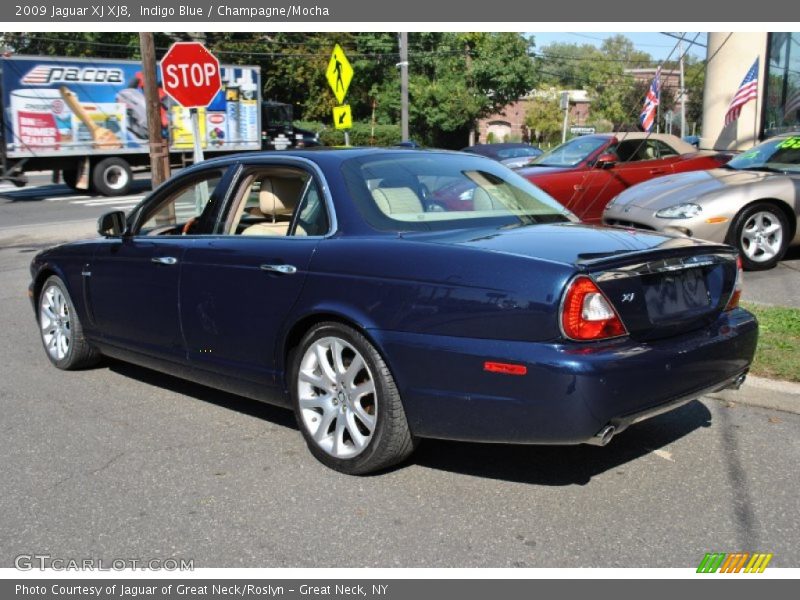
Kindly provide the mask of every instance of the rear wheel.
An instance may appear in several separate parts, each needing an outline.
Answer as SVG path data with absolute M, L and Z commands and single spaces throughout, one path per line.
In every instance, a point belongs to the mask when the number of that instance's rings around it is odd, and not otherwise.
M 51 276 L 44 284 L 39 297 L 38 318 L 42 342 L 49 360 L 59 369 L 70 370 L 88 367 L 98 362 L 100 355 L 85 339 L 80 321 L 70 297 L 62 280 L 56 276 Z
M 317 325 L 307 333 L 293 357 L 290 375 L 290 384 L 295 413 L 301 431 L 312 454 L 325 465 L 338 471 L 354 475 L 370 473 L 397 464 L 409 456 L 414 448 L 414 442 L 409 429 L 399 393 L 388 367 L 371 343 L 357 331 L 342 324 L 330 322 Z
M 98 193 L 107 196 L 118 196 L 126 194 L 130 191 L 133 177 L 130 165 L 124 159 L 117 157 L 110 157 L 99 161 L 92 169 L 92 185 L 94 190 Z
M 763 270 L 773 268 L 785 253 L 789 240 L 789 228 L 787 220 L 783 212 L 774 204 L 766 202 L 759 202 L 745 208 L 736 218 L 733 225 L 731 243 L 736 246 L 740 253 L 745 270 Z

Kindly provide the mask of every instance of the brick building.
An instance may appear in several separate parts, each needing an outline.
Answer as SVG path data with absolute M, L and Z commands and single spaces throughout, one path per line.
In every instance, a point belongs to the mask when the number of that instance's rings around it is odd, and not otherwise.
M 522 98 L 508 105 L 500 111 L 483 119 L 478 122 L 478 138 L 474 143 L 479 143 L 511 141 L 529 141 L 530 133 L 525 125 L 525 117 L 528 106 L 533 99 L 540 98 L 550 99 L 556 101 L 560 98 L 561 90 L 552 89 L 546 90 L 534 90 Z M 570 103 L 570 116 L 569 121 L 571 125 L 586 125 L 589 118 L 591 101 L 586 90 L 568 90 Z

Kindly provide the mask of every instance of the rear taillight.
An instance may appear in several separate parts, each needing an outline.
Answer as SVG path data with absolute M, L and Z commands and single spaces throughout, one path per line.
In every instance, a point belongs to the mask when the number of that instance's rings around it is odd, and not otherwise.
M 738 307 L 742 292 L 743 276 L 743 270 L 741 258 L 737 256 L 737 273 L 733 292 L 725 308 L 726 311 L 731 310 Z
M 591 279 L 585 276 L 579 276 L 572 280 L 565 294 L 561 312 L 561 322 L 563 333 L 570 339 L 582 341 L 598 340 L 621 336 L 627 334 L 626 329 L 608 299 Z

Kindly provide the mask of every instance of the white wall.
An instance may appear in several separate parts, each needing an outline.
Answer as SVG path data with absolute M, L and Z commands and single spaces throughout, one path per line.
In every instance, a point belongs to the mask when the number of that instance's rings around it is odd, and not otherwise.
M 760 127 L 767 46 L 767 34 L 763 32 L 708 32 L 707 65 L 703 102 L 703 133 L 700 143 L 701 148 L 721 150 L 746 150 L 758 142 L 757 135 Z M 760 57 L 759 66 L 759 85 L 758 98 L 743 105 L 740 117 L 728 126 L 724 125 L 725 113 L 737 89 L 757 56 Z

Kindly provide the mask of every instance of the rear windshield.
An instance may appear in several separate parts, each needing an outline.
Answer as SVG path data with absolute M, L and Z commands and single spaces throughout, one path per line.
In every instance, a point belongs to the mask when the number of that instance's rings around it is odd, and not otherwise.
M 537 223 L 577 220 L 571 213 L 546 193 L 506 167 L 492 160 L 475 155 L 432 153 L 390 153 L 346 160 L 341 168 L 351 195 L 366 221 L 376 229 L 387 231 L 421 231 Z

